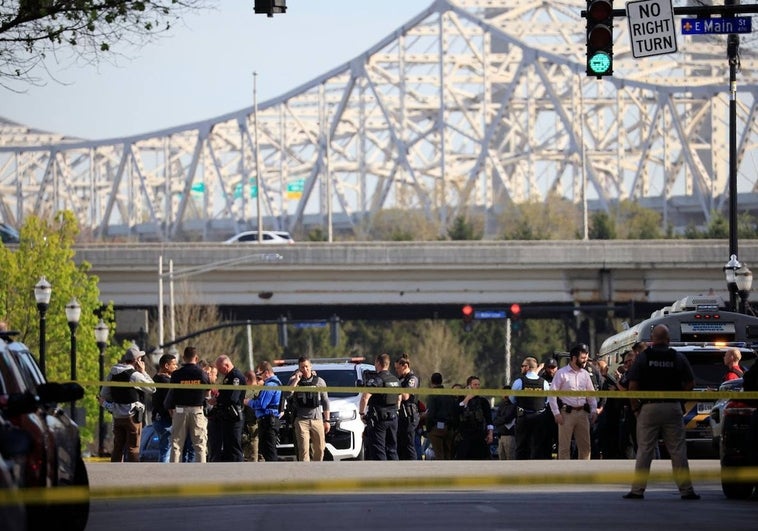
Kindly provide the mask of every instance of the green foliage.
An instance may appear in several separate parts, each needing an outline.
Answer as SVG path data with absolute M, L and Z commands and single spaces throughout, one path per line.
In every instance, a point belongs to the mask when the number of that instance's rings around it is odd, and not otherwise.
M 448 230 L 448 237 L 452 240 L 462 241 L 463 240 L 482 240 L 483 232 L 482 228 L 476 226 L 474 223 L 467 220 L 465 216 L 459 216 L 454 219 L 452 226 Z
M 643 207 L 637 203 L 629 200 L 625 200 L 620 202 L 616 210 L 616 226 L 618 229 L 619 237 L 623 239 L 657 239 L 663 236 L 661 225 L 661 215 L 654 211 Z
M 590 221 L 589 234 L 589 238 L 593 240 L 607 240 L 616 239 L 616 231 L 614 219 L 605 211 L 597 211 L 592 213 Z
M 70 381 L 71 337 L 64 308 L 74 296 L 82 307 L 81 320 L 76 330 L 77 378 L 85 387 L 85 398 L 76 405 L 86 409 L 87 421 L 82 428 L 82 438 L 85 443 L 89 442 L 96 431 L 98 386 L 90 383 L 98 380 L 99 351 L 95 343 L 94 329 L 101 315 L 107 324 L 113 322 L 113 309 L 109 306 L 104 307 L 99 299 L 98 278 L 89 274 L 90 264 L 75 262 L 73 246 L 78 230 L 74 215 L 70 212 L 60 212 L 51 222 L 29 215 L 20 231 L 21 242 L 15 252 L 0 246 L 0 269 L 4 273 L 0 277 L 0 316 L 9 323 L 9 328 L 20 331 L 18 340 L 24 342 L 34 354 L 39 354 L 39 315 L 32 289 L 43 275 L 52 286 L 52 296 L 46 316 L 46 360 L 47 376 L 50 381 Z M 120 349 L 114 348 L 107 351 L 106 360 L 107 367 L 119 357 Z
M 384 241 L 429 241 L 438 239 L 440 232 L 439 226 L 434 222 L 427 219 L 422 211 L 408 211 L 401 209 L 387 209 L 379 212 L 374 218 L 371 226 L 363 229 L 366 239 Z
M 501 215 L 502 238 L 508 240 L 562 240 L 575 239 L 580 223 L 580 211 L 576 205 L 556 194 L 550 194 L 544 202 L 533 200 L 518 204 L 510 204 Z

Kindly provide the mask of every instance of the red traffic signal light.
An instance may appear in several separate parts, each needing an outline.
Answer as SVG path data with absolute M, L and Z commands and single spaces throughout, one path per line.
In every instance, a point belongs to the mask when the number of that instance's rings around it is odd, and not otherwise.
M 462 307 L 462 315 L 464 326 L 464 331 L 471 331 L 472 327 L 472 323 L 474 315 L 474 308 L 470 305 L 466 305 Z
M 521 309 L 519 304 L 515 303 L 511 305 L 510 310 L 511 317 L 512 319 L 516 319 L 520 317 Z

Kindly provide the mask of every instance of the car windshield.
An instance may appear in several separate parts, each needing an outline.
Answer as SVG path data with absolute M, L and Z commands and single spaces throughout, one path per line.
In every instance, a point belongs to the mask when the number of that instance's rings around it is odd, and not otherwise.
M 726 372 L 726 368 L 723 362 L 724 356 L 724 350 L 699 350 L 684 353 L 689 361 L 694 373 L 695 379 L 695 388 L 708 388 L 717 389 L 723 381 Z M 751 351 L 742 351 L 743 356 L 741 364 L 745 369 L 749 368 L 755 361 L 756 353 Z

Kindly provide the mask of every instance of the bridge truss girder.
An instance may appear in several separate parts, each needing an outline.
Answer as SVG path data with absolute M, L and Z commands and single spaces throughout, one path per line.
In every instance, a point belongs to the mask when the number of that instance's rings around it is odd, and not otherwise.
M 667 202 L 684 196 L 707 221 L 712 211 L 724 209 L 728 188 L 728 70 L 723 39 L 683 40 L 678 54 L 640 60 L 631 57 L 624 19 L 616 23 L 614 77 L 599 81 L 584 76 L 584 25 L 579 13 L 586 3 L 580 0 L 523 3 L 516 0 L 437 0 L 410 22 L 357 58 L 273 100 L 207 121 L 117 140 L 87 141 L 20 129 L 17 124 L 0 124 L 0 219 L 18 225 L 29 212 L 51 214 L 64 208 L 74 210 L 82 226 L 103 236 L 140 234 L 167 240 L 185 233 L 233 232 L 256 224 L 256 176 L 260 174 L 262 215 L 282 229 L 324 224 L 330 203 L 337 224 L 367 227 L 381 210 L 392 208 L 420 210 L 444 227 L 452 218 L 473 209 L 499 212 L 511 204 L 558 194 L 572 201 L 594 200 L 604 207 L 623 199 Z M 756 65 L 750 50 L 743 50 L 737 110 L 739 193 L 756 193 L 755 158 L 758 151 L 756 128 Z

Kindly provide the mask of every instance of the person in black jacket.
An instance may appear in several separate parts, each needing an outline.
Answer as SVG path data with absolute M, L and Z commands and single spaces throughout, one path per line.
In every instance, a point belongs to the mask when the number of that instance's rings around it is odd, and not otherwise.
M 390 358 L 389 354 L 380 354 L 375 360 L 376 374 L 367 380 L 365 384 L 367 388 L 396 388 L 399 393 L 378 393 L 364 392 L 360 398 L 359 412 L 362 420 L 366 423 L 365 436 L 366 441 L 367 459 L 374 460 L 398 460 L 397 444 L 398 412 L 400 397 L 400 384 L 399 379 L 389 372 Z
M 187 389 L 180 387 L 169 389 L 164 402 L 165 408 L 170 412 L 172 421 L 171 462 L 177 463 L 183 461 L 188 436 L 193 448 L 194 462 L 206 462 L 208 450 L 207 419 L 202 408 L 209 391 L 194 386 L 211 383 L 207 373 L 198 364 L 197 348 L 189 346 L 184 349 L 183 356 L 183 365 L 171 374 L 170 383 L 186 385 Z
M 157 388 L 152 398 L 152 413 L 151 417 L 153 429 L 159 438 L 159 453 L 158 462 L 168 463 L 170 458 L 172 417 L 164 405 L 165 398 L 168 392 L 169 388 Z M 156 383 L 169 383 L 171 375 L 177 368 L 177 362 L 176 357 L 172 354 L 163 354 L 159 360 L 158 367 L 158 372 L 154 375 L 153 380 Z
M 695 493 L 690 477 L 687 455 L 685 430 L 682 418 L 682 411 L 679 398 L 631 399 L 631 406 L 637 417 L 637 432 L 638 448 L 635 467 L 635 477 L 630 492 L 624 495 L 624 499 L 643 499 L 651 464 L 660 437 L 662 439 L 671 458 L 674 477 L 683 500 L 696 500 L 701 498 Z M 664 325 L 657 325 L 652 330 L 651 337 L 653 345 L 639 355 L 629 371 L 629 391 L 691 391 L 694 386 L 694 374 L 686 356 L 669 347 L 669 329 Z
M 220 389 L 213 405 L 219 420 L 221 436 L 221 445 L 220 462 L 240 462 L 244 461 L 242 446 L 242 433 L 244 425 L 244 415 L 243 409 L 246 379 L 243 373 L 234 366 L 229 356 L 223 355 L 217 358 L 215 364 L 219 372 L 223 377 L 222 385 L 229 386 L 239 386 L 239 389 Z

